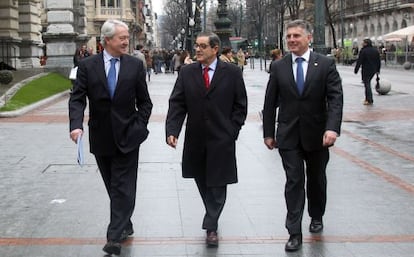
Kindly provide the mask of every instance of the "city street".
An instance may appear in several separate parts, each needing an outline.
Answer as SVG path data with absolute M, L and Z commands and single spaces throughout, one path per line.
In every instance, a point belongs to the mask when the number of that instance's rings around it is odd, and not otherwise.
M 310 220 L 306 212 L 303 219 L 304 244 L 300 252 L 286 253 L 283 248 L 289 236 L 284 226 L 286 211 L 284 196 L 285 177 L 278 151 L 268 151 L 263 143 L 261 123 L 258 113 L 262 108 L 268 73 L 260 69 L 260 63 L 256 59 L 254 67 L 246 66 L 244 73 L 249 102 L 249 115 L 237 142 L 237 152 L 239 183 L 228 186 L 228 197 L 219 225 L 220 246 L 216 249 L 206 248 L 201 224 L 204 212 L 202 203 L 193 179 L 182 179 L 180 163 L 183 139 L 179 137 L 179 145 L 175 151 L 165 144 L 164 124 L 169 96 L 177 74 L 153 74 L 148 85 L 154 106 L 149 125 L 150 135 L 141 147 L 136 208 L 133 217 L 135 233 L 124 245 L 120 256 L 143 257 L 240 257 L 266 257 L 270 256 L 305 257 L 412 257 L 414 252 L 414 97 L 413 70 L 382 68 L 381 79 L 391 81 L 391 92 L 385 96 L 374 93 L 374 106 L 363 106 L 364 91 L 360 73 L 354 75 L 352 66 L 338 66 L 343 82 L 344 96 L 344 114 L 342 132 L 331 152 L 328 168 L 328 200 L 323 234 L 313 235 L 307 231 Z M 93 156 L 89 152 L 88 141 L 84 140 L 86 165 L 79 167 L 76 161 L 76 146 L 69 138 L 67 111 L 68 94 L 48 104 L 16 118 L 0 118 L 0 257 L 86 257 L 105 256 L 102 248 L 106 241 L 106 228 L 109 218 L 109 201 Z

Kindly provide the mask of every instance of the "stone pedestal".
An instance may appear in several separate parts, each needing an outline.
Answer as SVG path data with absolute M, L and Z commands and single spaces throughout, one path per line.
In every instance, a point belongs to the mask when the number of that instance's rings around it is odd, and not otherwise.
M 47 61 L 46 66 L 47 68 L 56 67 L 73 67 L 73 56 L 77 48 L 75 40 L 78 34 L 74 29 L 73 0 L 46 0 L 47 21 L 48 21 L 47 31 L 43 35 L 43 39 L 46 44 Z
M 227 16 L 228 13 L 227 8 L 226 0 L 218 0 L 219 3 L 217 11 L 218 18 L 219 19 L 214 22 L 216 29 L 215 33 L 219 36 L 221 41 L 222 47 L 231 47 L 231 44 L 229 38 L 231 36 L 232 32 L 231 25 L 231 21 Z

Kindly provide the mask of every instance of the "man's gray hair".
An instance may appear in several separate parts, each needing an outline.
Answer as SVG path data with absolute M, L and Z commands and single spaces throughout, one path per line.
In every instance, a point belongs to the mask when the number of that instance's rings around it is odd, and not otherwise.
M 116 26 L 121 26 L 127 29 L 128 30 L 129 29 L 127 24 L 119 20 L 114 19 L 110 19 L 110 20 L 105 21 L 101 28 L 101 36 L 100 41 L 103 47 L 105 47 L 106 43 L 105 42 L 105 37 L 110 38 L 114 36 L 116 28 Z
M 197 37 L 208 37 L 209 39 L 209 45 L 212 47 L 218 46 L 220 50 L 221 45 L 221 41 L 218 35 L 212 32 L 205 31 L 198 33 Z
M 287 29 L 295 27 L 299 27 L 303 29 L 307 34 L 311 34 L 313 33 L 313 29 L 310 23 L 304 20 L 298 19 L 296 20 L 294 20 L 287 23 L 286 28 Z

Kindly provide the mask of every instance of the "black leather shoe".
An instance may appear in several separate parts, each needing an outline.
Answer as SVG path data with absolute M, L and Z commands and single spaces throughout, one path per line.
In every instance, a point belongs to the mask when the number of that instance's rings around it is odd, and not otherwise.
M 131 236 L 134 232 L 132 228 L 128 229 L 123 230 L 123 231 L 121 235 L 120 240 L 122 242 L 127 240 L 129 236 Z
M 108 241 L 103 248 L 103 252 L 104 251 L 110 255 L 114 254 L 116 255 L 120 255 L 121 249 L 121 244 L 117 242 L 112 241 Z
M 298 250 L 301 248 L 302 244 L 302 234 L 293 234 L 295 235 L 290 235 L 289 239 L 285 246 L 285 251 L 289 252 L 293 252 Z
M 219 241 L 218 236 L 216 231 L 207 231 L 206 242 L 207 246 L 210 247 L 218 247 L 218 245 Z
M 323 224 L 322 219 L 312 219 L 310 224 L 309 229 L 310 233 L 318 233 L 322 232 L 323 228 Z

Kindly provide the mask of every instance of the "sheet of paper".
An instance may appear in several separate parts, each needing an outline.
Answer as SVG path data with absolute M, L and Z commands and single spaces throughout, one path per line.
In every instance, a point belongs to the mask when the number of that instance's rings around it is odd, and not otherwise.
M 77 139 L 77 160 L 78 164 L 82 167 L 84 164 L 84 159 L 83 144 L 82 135 L 79 135 Z

